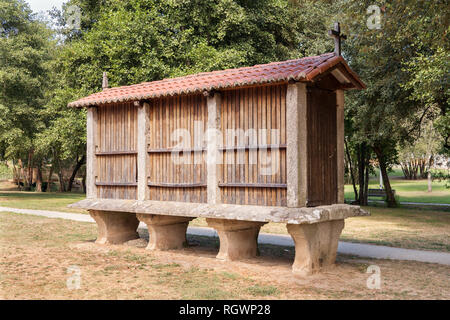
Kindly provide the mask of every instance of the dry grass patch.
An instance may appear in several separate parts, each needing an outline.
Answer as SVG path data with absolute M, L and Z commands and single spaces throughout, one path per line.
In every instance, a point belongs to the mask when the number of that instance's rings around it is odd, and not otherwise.
M 96 226 L 92 224 L 47 218 L 0 213 L 0 239 L 1 259 L 0 298 L 9 299 L 244 299 L 450 299 L 449 287 L 450 266 L 410 262 L 364 259 L 339 255 L 337 266 L 317 275 L 305 278 L 294 278 L 290 269 L 294 254 L 293 249 L 273 246 L 261 246 L 261 257 L 241 262 L 221 262 L 216 259 L 218 240 L 204 237 L 189 237 L 192 246 L 182 250 L 162 252 L 150 252 L 145 250 L 147 233 L 141 230 L 142 239 L 134 240 L 122 246 L 101 246 L 95 244 Z M 381 290 L 370 290 L 366 288 L 367 266 L 375 264 L 381 268 L 382 284 Z M 68 278 L 67 267 L 77 265 L 81 272 L 81 289 L 68 291 L 66 284 Z

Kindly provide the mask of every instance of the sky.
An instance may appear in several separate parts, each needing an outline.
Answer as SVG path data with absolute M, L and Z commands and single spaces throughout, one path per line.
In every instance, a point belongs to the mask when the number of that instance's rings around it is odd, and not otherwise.
M 63 3 L 64 2 L 68 0 L 26 0 L 26 1 L 30 6 L 32 10 L 36 13 L 40 13 L 41 12 L 46 13 L 47 10 L 51 10 L 54 6 L 60 9 Z

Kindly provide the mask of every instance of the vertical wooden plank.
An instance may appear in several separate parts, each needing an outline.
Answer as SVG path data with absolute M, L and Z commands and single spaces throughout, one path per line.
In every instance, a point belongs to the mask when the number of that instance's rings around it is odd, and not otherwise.
M 238 138 L 238 142 L 240 146 L 245 146 L 245 106 L 246 90 L 242 88 L 239 92 L 239 128 L 238 132 L 239 134 Z M 239 182 L 244 184 L 245 180 L 245 158 L 246 150 L 244 149 L 239 151 L 237 156 L 239 165 Z M 239 199 L 238 204 L 245 204 L 245 188 L 239 188 Z
M 224 146 L 231 146 L 232 144 L 232 138 L 229 133 L 229 129 L 233 128 L 232 127 L 232 117 L 233 107 L 232 109 L 233 101 L 233 97 L 232 92 L 228 92 L 227 111 L 227 125 L 225 135 L 226 133 L 226 145 Z M 227 182 L 232 182 L 232 172 L 231 163 L 232 155 L 230 152 L 226 151 L 226 158 L 227 178 Z M 225 188 L 226 196 L 226 203 L 231 203 L 232 196 L 232 192 L 231 188 Z
M 282 85 L 280 92 L 280 117 L 281 139 L 281 144 L 286 144 L 286 116 L 287 118 L 286 111 L 286 101 L 287 87 Z M 280 163 L 281 179 L 282 183 L 287 183 L 286 174 L 286 149 L 281 151 Z M 286 192 L 286 190 L 283 190 L 283 200 L 281 204 L 283 206 L 287 205 Z
M 277 145 L 280 143 L 278 139 L 275 135 L 278 131 L 277 118 L 277 90 L 278 86 L 272 86 L 271 91 L 271 117 L 272 121 L 271 128 L 271 143 Z M 278 182 L 278 172 L 279 168 L 277 164 L 277 158 L 279 155 L 279 149 L 271 150 L 271 164 L 272 172 L 271 179 L 272 183 Z M 277 193 L 279 189 L 272 189 L 272 194 L 271 205 L 276 207 L 277 203 Z
M 267 95 L 266 99 L 267 109 L 267 143 L 268 145 L 272 144 L 271 129 L 272 131 L 272 90 L 273 86 L 268 86 L 267 89 Z M 265 204 L 266 205 L 270 204 L 272 199 L 272 193 L 273 189 L 271 188 L 266 188 L 267 194 Z M 270 149 L 267 149 L 266 160 L 266 171 L 268 167 L 268 163 L 272 160 L 272 153 Z M 271 173 L 270 175 L 266 175 L 266 182 L 271 184 L 272 180 L 272 175 L 271 168 L 269 169 Z
M 221 125 L 222 141 L 221 146 L 225 147 L 227 144 L 225 132 L 226 132 L 227 119 L 228 103 L 228 97 L 227 92 L 222 93 L 221 111 Z M 226 158 L 226 152 L 222 150 L 221 155 L 221 160 L 222 158 L 221 167 L 221 177 L 220 182 L 225 182 L 227 181 Z M 221 201 L 222 203 L 226 203 L 226 191 L 223 187 L 221 190 Z
M 248 134 L 249 124 L 249 110 L 248 106 L 249 96 L 249 89 L 243 89 L 243 101 L 242 110 L 244 110 L 242 115 L 243 121 L 243 126 L 244 134 Z M 241 182 L 248 183 L 249 179 L 249 167 L 248 163 L 249 159 L 249 151 L 244 150 L 243 178 L 241 178 Z M 249 204 L 249 188 L 244 188 L 244 199 L 243 204 Z M 244 136 L 243 143 L 245 145 L 249 145 L 248 138 Z
M 268 144 L 267 133 L 267 127 L 268 129 L 267 123 L 268 119 L 267 118 L 268 114 L 267 105 L 267 87 L 263 85 L 262 90 L 262 119 L 261 121 L 262 125 L 262 129 L 266 131 L 261 133 L 263 141 L 262 142 L 263 146 Z M 268 193 L 268 188 L 262 188 L 262 200 L 260 204 L 263 205 L 267 203 Z M 264 167 L 266 162 L 267 162 L 267 149 L 265 149 L 261 154 L 262 163 L 262 167 Z M 263 183 L 267 183 L 267 175 L 262 175 L 261 180 Z M 262 174 L 262 171 L 260 166 L 260 174 Z
M 251 89 L 252 93 L 252 126 L 255 135 L 253 136 L 254 140 L 252 144 L 255 146 L 257 146 L 259 142 L 258 131 L 258 91 L 255 87 Z M 257 168 L 258 162 L 258 152 L 257 148 L 252 150 L 253 155 L 253 159 L 254 163 L 252 165 L 252 176 L 251 183 L 258 183 L 258 172 Z M 258 202 L 258 194 L 257 190 L 252 190 L 252 204 L 256 205 Z

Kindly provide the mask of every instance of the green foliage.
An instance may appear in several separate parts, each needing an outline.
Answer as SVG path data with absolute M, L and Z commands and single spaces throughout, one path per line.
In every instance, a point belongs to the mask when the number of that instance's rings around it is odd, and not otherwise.
M 100 90 L 102 71 L 108 71 L 111 86 L 124 85 L 195 73 L 264 63 L 298 57 L 307 54 L 322 53 L 332 46 L 326 35 L 327 23 L 324 18 L 320 18 L 324 9 L 310 0 L 309 12 L 303 11 L 304 7 L 277 0 L 245 1 L 228 0 L 208 1 L 168 1 L 134 0 L 125 2 L 110 0 L 107 5 L 101 7 L 96 15 L 98 20 L 80 39 L 71 41 L 62 54 L 68 82 L 72 87 L 91 92 Z M 311 13 L 317 19 L 313 29 L 310 24 Z M 313 33 L 321 36 L 312 37 Z
M 382 7 L 382 28 L 372 30 L 367 27 L 367 8 L 373 1 L 338 0 L 334 1 L 290 0 L 217 0 L 211 1 L 189 0 L 68 0 L 61 11 L 53 10 L 57 34 L 36 18 L 23 0 L 0 0 L 0 158 L 20 160 L 25 164 L 31 153 L 34 162 L 52 165 L 55 169 L 70 168 L 85 155 L 85 111 L 66 108 L 68 102 L 100 90 L 103 71 L 108 71 L 110 86 L 119 86 L 208 71 L 245 66 L 331 52 L 334 44 L 326 34 L 334 21 L 340 21 L 348 38 L 343 47 L 344 56 L 367 85 L 367 90 L 351 92 L 346 98 L 346 135 L 351 158 L 358 158 L 358 148 L 368 149 L 364 161 L 372 165 L 372 150 L 387 168 L 397 162 L 398 145 L 404 146 L 419 138 L 423 121 L 432 121 L 438 133 L 441 151 L 449 153 L 450 132 L 448 70 L 449 53 L 447 1 L 391 1 Z M 78 6 L 81 12 L 81 28 L 73 31 L 67 28 L 69 9 Z
M 36 20 L 28 7 L 23 1 L 5 0 L 0 0 L 0 19 L 3 28 L 0 34 L 0 154 L 7 159 L 26 158 L 26 154 L 33 150 L 35 143 L 35 134 L 43 128 L 42 120 L 38 115 L 45 102 L 44 96 L 48 86 L 48 66 L 53 54 L 52 50 L 54 44 L 51 40 L 51 33 L 44 24 Z

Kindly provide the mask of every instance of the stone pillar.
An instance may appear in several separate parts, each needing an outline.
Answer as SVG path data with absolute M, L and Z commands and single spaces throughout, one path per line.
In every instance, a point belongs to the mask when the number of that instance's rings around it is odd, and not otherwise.
M 337 109 L 336 122 L 337 134 L 337 178 L 337 203 L 344 203 L 344 181 L 345 167 L 344 160 L 345 156 L 344 135 L 344 90 L 336 90 Z
M 98 237 L 95 243 L 102 244 L 120 244 L 130 240 L 139 238 L 137 231 L 136 231 L 140 222 L 136 219 L 136 215 L 131 213 L 118 212 L 98 211 L 90 210 L 90 214 L 97 224 L 98 228 Z
M 264 223 L 256 222 L 222 219 L 206 219 L 208 225 L 216 230 L 219 236 L 220 242 L 220 249 L 217 258 L 223 260 L 240 260 L 254 257 L 258 254 L 257 244 L 257 240 L 260 229 Z
M 187 246 L 186 232 L 189 222 L 194 219 L 190 217 L 183 217 L 147 214 L 137 214 L 137 218 L 147 225 L 149 233 L 149 242 L 147 248 L 149 250 L 165 250 L 180 249 Z
M 147 171 L 148 155 L 147 151 L 149 139 L 149 111 L 148 113 L 149 106 L 148 102 L 147 103 L 139 104 L 138 109 L 137 119 L 138 123 L 137 134 L 137 164 L 138 168 L 137 173 L 138 173 L 137 190 L 137 194 L 138 200 L 142 201 L 147 199 Z
M 286 104 L 287 120 L 286 124 L 287 140 L 287 156 L 286 160 L 287 170 L 287 207 L 303 207 L 307 205 L 307 125 L 307 88 L 305 83 L 298 82 L 293 84 L 288 85 L 286 97 Z
M 213 96 L 207 96 L 208 118 L 208 126 L 207 137 L 208 141 L 207 150 L 207 196 L 208 204 L 215 204 L 220 203 L 219 172 L 218 166 L 220 163 L 220 154 L 219 149 L 221 141 L 220 140 L 220 117 L 221 97 L 220 93 L 215 92 Z
M 86 198 L 91 199 L 97 198 L 96 175 L 96 155 L 97 145 L 96 139 L 97 133 L 97 107 L 89 107 L 87 110 L 87 139 L 86 162 Z
M 344 219 L 321 222 L 313 224 L 287 224 L 287 230 L 294 240 L 295 246 L 295 259 L 292 269 L 294 274 L 304 276 L 318 272 L 321 268 L 325 268 L 334 264 L 336 257 L 339 237 L 344 227 Z

